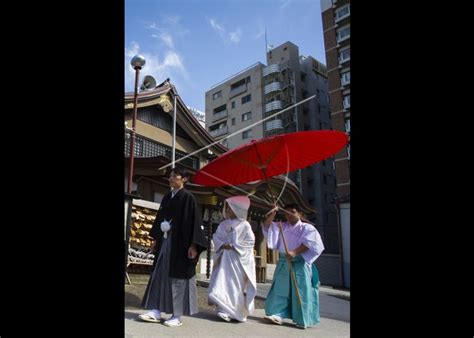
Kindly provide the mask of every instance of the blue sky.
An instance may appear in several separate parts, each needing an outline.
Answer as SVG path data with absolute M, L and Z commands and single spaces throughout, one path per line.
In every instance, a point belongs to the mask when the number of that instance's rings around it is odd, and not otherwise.
M 133 92 L 134 72 L 130 65 L 131 58 L 138 53 L 146 57 L 146 63 L 140 74 L 140 83 L 145 75 L 151 75 L 160 83 L 169 77 L 176 86 L 179 93 L 187 105 L 204 112 L 205 108 L 205 92 L 215 84 L 259 61 L 266 64 L 264 31 L 266 27 L 268 44 L 277 46 L 289 40 L 299 46 L 300 55 L 310 55 L 325 64 L 325 57 L 320 6 L 320 0 L 125 0 L 125 92 Z

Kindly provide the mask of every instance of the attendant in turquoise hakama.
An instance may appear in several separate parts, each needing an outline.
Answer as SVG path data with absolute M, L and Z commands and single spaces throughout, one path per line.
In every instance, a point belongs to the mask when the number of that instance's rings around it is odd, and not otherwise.
M 287 222 L 281 224 L 288 249 L 287 255 L 278 223 L 272 222 L 277 210 L 272 211 L 264 222 L 262 229 L 269 249 L 279 250 L 280 256 L 274 274 L 273 282 L 265 303 L 265 319 L 270 322 L 281 325 L 284 318 L 292 319 L 298 328 L 306 328 L 316 325 L 320 322 L 319 307 L 319 274 L 314 262 L 320 255 L 324 249 L 320 234 L 313 225 L 301 221 L 302 214 L 299 206 L 293 204 L 284 207 L 289 214 L 285 213 Z M 302 303 L 299 303 L 296 289 L 289 270 L 288 259 L 291 259 L 291 267 L 294 273 Z

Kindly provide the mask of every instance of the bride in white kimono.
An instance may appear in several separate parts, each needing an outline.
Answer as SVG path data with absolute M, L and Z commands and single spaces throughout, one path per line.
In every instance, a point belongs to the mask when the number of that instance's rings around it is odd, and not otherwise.
M 223 320 L 228 321 L 234 319 L 241 322 L 245 322 L 248 315 L 254 311 L 254 300 L 257 288 L 256 281 L 254 250 L 255 237 L 249 224 L 246 219 L 250 203 L 249 197 L 243 196 L 234 196 L 225 200 L 223 213 L 226 219 L 220 223 L 213 237 L 215 254 L 213 258 L 214 264 L 208 290 L 208 302 L 217 306 L 217 313 Z

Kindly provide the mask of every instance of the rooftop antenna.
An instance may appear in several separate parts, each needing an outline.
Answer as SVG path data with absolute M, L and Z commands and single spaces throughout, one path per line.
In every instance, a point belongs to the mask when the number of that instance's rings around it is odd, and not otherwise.
M 265 46 L 266 54 L 268 52 L 268 48 L 267 39 L 266 26 L 265 29 Z
M 266 54 L 270 53 L 270 58 L 271 56 L 271 51 L 273 47 L 273 45 L 268 45 L 267 41 L 267 37 L 266 28 L 265 29 L 265 44 L 266 56 L 265 54 L 267 61 L 268 64 L 268 55 Z

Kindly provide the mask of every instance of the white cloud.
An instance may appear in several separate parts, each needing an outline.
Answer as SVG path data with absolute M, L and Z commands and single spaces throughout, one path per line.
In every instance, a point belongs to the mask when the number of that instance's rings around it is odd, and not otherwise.
M 179 78 L 184 79 L 189 85 L 191 81 L 183 61 L 183 57 L 177 52 L 172 50 L 166 52 L 164 58 L 160 58 L 159 54 L 150 53 L 141 49 L 138 43 L 132 42 L 129 48 L 125 48 L 125 91 L 129 92 L 133 91 L 135 71 L 130 64 L 131 58 L 135 55 L 140 54 L 145 58 L 146 62 L 143 68 L 140 72 L 140 82 L 146 74 L 154 77 L 158 83 L 160 83 L 169 77 L 173 83 L 178 87 Z
M 209 22 L 212 28 L 218 33 L 219 33 L 222 38 L 224 38 L 225 30 L 222 26 L 218 24 L 216 20 L 212 19 L 209 19 Z
M 178 37 L 183 37 L 190 32 L 188 29 L 184 28 L 180 21 L 181 21 L 181 17 L 174 15 L 169 15 L 167 16 L 162 16 L 160 20 L 152 23 L 147 26 L 148 29 L 155 31 L 159 33 L 159 35 L 154 33 L 151 36 L 155 38 L 160 38 L 168 47 L 173 48 L 174 44 L 173 37 L 180 36 Z
M 227 33 L 226 29 L 223 25 L 218 23 L 217 20 L 213 19 L 208 19 L 209 24 L 210 24 L 214 31 L 218 33 L 220 37 L 224 40 L 224 42 L 230 41 L 236 43 L 240 42 L 242 34 L 242 29 L 238 27 L 235 31 Z
M 240 41 L 242 33 L 242 31 L 239 27 L 236 31 L 232 32 L 229 33 L 229 37 L 232 42 L 238 43 Z
M 261 31 L 254 36 L 254 40 L 256 40 L 263 36 L 265 33 L 264 29 L 261 30 Z
M 162 32 L 159 37 L 164 42 L 166 46 L 173 49 L 174 47 L 173 39 L 171 35 L 165 32 Z
M 140 72 L 140 83 L 145 75 L 149 75 L 153 76 L 159 84 L 169 77 L 174 85 L 179 89 L 183 85 L 194 86 L 186 69 L 183 56 L 180 53 L 176 46 L 178 40 L 189 32 L 181 22 L 181 17 L 176 15 L 162 15 L 159 19 L 145 24 L 145 28 L 149 31 L 151 37 L 160 41 L 159 46 L 152 44 L 145 47 L 140 45 L 136 42 L 131 42 L 129 46 L 125 48 L 125 91 L 129 92 L 133 91 L 135 75 L 135 70 L 130 66 L 130 61 L 133 56 L 140 54 L 145 58 L 146 62 L 143 68 Z
M 178 69 L 182 71 L 185 71 L 183 63 L 182 58 L 180 55 L 173 51 L 171 51 L 166 54 L 165 59 L 161 67 L 173 67 Z
M 131 47 L 130 49 L 126 49 L 126 57 L 129 57 L 130 59 L 135 55 L 139 54 L 140 47 L 138 43 L 136 42 L 131 42 Z
M 180 23 L 180 17 L 176 15 L 167 15 L 169 16 L 165 16 L 163 20 L 164 22 L 165 23 L 177 25 Z
M 257 22 L 258 29 L 258 33 L 254 35 L 253 39 L 256 40 L 263 36 L 265 33 L 265 27 L 262 20 L 260 19 L 258 19 Z

